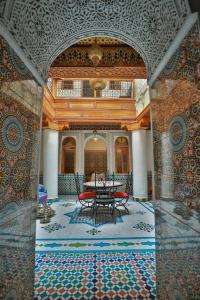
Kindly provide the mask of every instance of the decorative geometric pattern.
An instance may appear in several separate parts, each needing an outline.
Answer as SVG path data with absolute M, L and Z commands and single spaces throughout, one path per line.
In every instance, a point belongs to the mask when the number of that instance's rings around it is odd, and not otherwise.
M 74 175 L 58 175 L 58 194 L 61 195 L 73 195 L 77 194 L 75 182 Z M 84 175 L 79 175 L 80 185 L 82 192 L 84 189 L 84 185 L 83 187 L 84 179 Z
M 165 65 L 165 70 L 164 68 L 163 72 L 165 75 L 166 76 L 171 74 L 175 68 L 179 60 L 180 56 L 180 49 L 178 49 L 175 53 L 170 59 L 166 66 Z
M 96 235 L 102 231 L 95 229 L 97 228 L 93 228 L 90 230 L 85 231 L 91 235 Z
M 119 130 L 121 129 L 120 125 L 116 124 L 110 125 L 112 124 L 102 124 L 94 125 L 96 124 L 89 125 L 91 124 L 82 125 L 76 124 L 72 122 L 71 124 L 70 122 L 70 130 Z
M 54 240 L 50 243 L 45 241 L 41 242 L 38 241 L 36 244 L 36 248 L 38 252 L 48 248 L 57 248 L 57 249 L 65 247 L 65 251 L 72 250 L 73 250 L 73 248 L 81 249 L 81 250 L 85 249 L 89 249 L 89 251 L 95 250 L 94 249 L 94 247 L 99 250 L 100 249 L 109 250 L 113 250 L 113 247 L 124 248 L 124 249 L 132 247 L 136 248 L 141 247 L 143 250 L 144 246 L 151 248 L 150 249 L 150 250 L 154 250 L 155 245 L 155 241 L 147 240 L 146 239 L 141 241 L 141 239 L 137 240 L 138 241 L 128 240 L 122 240 L 118 242 L 119 241 L 112 240 L 102 241 L 101 239 L 97 241 L 90 239 L 89 238 L 89 242 L 84 240 L 80 242 L 76 241 L 70 242 L 63 242 L 63 240 Z M 93 234 L 91 235 L 96 235 L 96 233 L 100 233 L 102 231 L 97 230 L 94 228 L 90 230 L 86 232 Z
M 58 175 L 58 194 L 61 195 L 77 195 L 75 182 L 74 178 L 74 175 Z M 117 181 L 122 182 L 124 183 L 122 187 L 118 188 L 120 191 L 124 191 L 125 190 L 127 174 L 120 175 L 118 174 L 114 174 L 114 180 Z M 79 174 L 80 178 L 81 185 L 81 189 L 82 191 L 84 190 L 84 186 L 83 184 L 85 180 L 85 176 Z M 108 180 L 112 180 L 113 179 L 112 175 L 110 175 Z M 132 191 L 133 187 L 132 184 L 133 181 L 131 181 L 131 185 L 130 190 Z M 40 183 L 42 183 L 42 176 L 40 176 Z M 134 192 L 130 193 L 132 194 Z
M 35 211 L 34 207 L 36 203 L 37 187 L 36 183 L 38 174 L 36 166 L 36 159 L 38 165 L 38 159 L 36 156 L 36 149 L 40 141 L 40 134 L 39 130 L 40 124 L 41 102 L 41 88 L 21 61 L 10 48 L 5 40 L 1 36 L 0 41 L 0 148 L 0 220 L 1 224 L 0 233 L 1 238 L 0 261 L 0 299 L 20 299 L 33 300 L 34 268 L 34 255 L 35 247 L 34 243 L 35 235 Z M 7 1 L 1 2 L 0 7 L 0 15 L 5 11 L 2 4 L 11 5 Z
M 49 224 L 45 226 L 42 227 L 43 229 L 49 233 L 60 230 L 66 227 L 61 224 L 57 223 L 52 223 L 54 224 Z
M 174 116 L 169 126 L 169 128 L 170 140 L 174 151 L 178 151 L 182 149 L 184 147 L 186 139 L 187 127 L 185 119 L 180 115 Z
M 81 208 L 75 208 L 75 210 L 71 212 L 64 214 L 66 216 L 70 218 L 69 224 L 86 224 L 90 225 L 94 227 L 98 227 L 103 225 L 107 223 L 113 223 L 112 217 L 111 214 L 108 213 L 107 208 L 98 209 L 98 223 L 95 224 L 95 221 L 93 217 L 92 219 L 92 213 L 91 209 L 87 209 L 81 210 Z M 121 216 L 117 216 L 116 219 L 116 223 L 122 223 L 123 221 L 122 217 Z
M 50 67 L 49 71 L 48 72 L 48 76 L 54 78 L 88 78 L 111 78 L 115 79 L 119 77 L 120 78 L 125 80 L 129 79 L 131 80 L 139 78 L 143 78 L 146 79 L 147 77 L 147 72 L 145 67 L 111 67 L 107 68 L 103 67 L 98 67 L 98 69 L 96 69 L 89 67 L 76 68 L 72 67 Z M 114 130 L 117 126 L 117 124 L 115 125 L 107 125 L 106 127 L 115 127 Z M 105 127 L 106 123 L 97 126 L 101 127 Z M 89 125 L 85 125 L 86 128 L 90 127 L 91 129 L 91 125 L 87 124 Z M 79 125 L 75 125 L 76 128 Z M 93 125 L 92 128 L 93 129 L 95 125 Z M 119 125 L 119 129 L 121 129 L 120 127 Z
M 127 1 L 123 0 L 98 1 L 94 0 L 68 1 L 57 1 L 53 0 L 48 3 L 44 0 L 37 2 L 29 1 L 16 0 L 11 3 L 3 2 L 1 11 L 5 12 L 3 21 L 8 29 L 21 46 L 22 45 L 25 53 L 32 61 L 42 75 L 46 78 L 47 70 L 56 57 L 68 47 L 82 39 L 92 36 L 103 36 L 112 37 L 121 40 L 135 49 L 141 56 L 146 64 L 149 72 L 149 77 L 152 74 L 183 23 L 186 17 L 190 12 L 188 1 L 184 0 L 180 1 L 170 0 L 166 2 L 165 0 L 152 2 L 147 0 L 142 1 L 134 0 Z M 6 4 L 6 10 L 3 8 Z M 163 8 L 165 12 L 163 15 Z
M 0 163 L 0 174 L 3 174 L 3 176 L 0 176 L 0 195 L 3 195 L 5 193 L 9 186 L 10 178 L 10 167 L 7 161 L 5 161 L 1 160 Z
M 103 53 L 103 56 L 99 63 L 98 67 L 111 67 L 124 66 L 122 67 L 129 66 L 138 66 L 136 67 L 143 66 L 145 67 L 143 61 L 139 54 L 132 48 L 124 44 L 121 48 L 119 45 L 116 47 L 100 46 Z M 52 67 L 93 67 L 93 64 L 88 55 L 89 47 L 82 47 L 74 45 L 66 50 L 58 56 L 54 62 L 53 61 Z
M 10 151 L 14 152 L 18 151 L 23 143 L 23 127 L 19 120 L 15 117 L 13 116 L 9 116 L 4 120 L 2 129 L 3 135 L 3 140 L 5 147 L 7 147 Z
M 29 247 L 27 250 L 28 243 L 22 244 L 24 243 L 19 244 L 15 235 L 11 235 L 9 239 L 7 236 L 8 245 L 7 243 L 6 247 L 1 246 L 1 259 L 0 270 L 1 288 L 1 292 L 0 296 L 2 300 L 8 299 L 6 300 L 15 299 L 22 299 L 33 300 L 33 295 L 34 273 L 33 274 L 34 266 L 34 249 Z M 15 237 L 15 245 L 14 245 L 11 237 Z M 2 244 L 5 242 L 1 237 Z M 10 247 L 11 243 L 13 245 Z
M 200 294 L 199 283 L 200 272 L 199 263 L 200 259 L 199 254 L 199 248 L 200 242 L 199 238 L 200 202 L 200 122 L 200 84 L 198 72 L 198 68 L 200 53 L 199 22 L 197 22 L 182 42 L 180 48 L 171 60 L 171 66 L 168 65 L 166 69 L 161 73 L 156 84 L 157 88 L 158 96 L 156 100 L 151 102 L 153 121 L 153 133 L 155 172 L 155 182 L 157 205 L 166 215 L 155 216 L 156 222 L 156 239 L 158 250 L 156 262 L 157 274 L 157 294 L 158 299 L 163 299 L 163 295 L 167 295 L 168 299 L 198 299 Z M 166 201 L 159 200 L 163 195 L 163 184 L 162 175 L 167 173 L 171 185 L 166 185 L 171 194 L 171 205 Z M 165 145 L 172 150 L 165 158 L 162 149 L 162 139 L 163 133 L 169 133 L 169 138 Z M 162 86 L 159 90 L 159 85 L 162 81 Z M 170 209 L 164 209 L 168 205 Z
M 112 67 L 106 68 L 100 67 L 99 66 L 97 70 L 93 68 L 89 67 L 76 68 L 72 67 L 50 67 L 49 71 L 48 72 L 49 77 L 56 78 L 69 78 L 107 78 L 112 79 L 120 78 L 123 80 L 131 79 L 130 80 L 141 78 L 147 78 L 147 72 L 145 67 Z M 106 126 L 103 124 L 98 126 L 103 127 Z M 117 127 L 117 123 L 116 125 L 113 125 L 114 129 Z M 86 125 L 84 126 L 89 127 L 90 125 Z M 118 129 L 121 129 L 120 125 Z M 112 126 L 111 124 L 110 127 Z
M 37 219 L 36 251 L 50 251 L 53 249 L 63 251 L 94 251 L 102 249 L 106 251 L 116 250 L 120 251 L 125 249 L 128 250 L 136 250 L 140 249 L 151 250 L 155 250 L 155 241 L 154 232 L 140 231 L 133 229 L 133 226 L 143 220 L 151 224 L 154 224 L 154 214 L 153 210 L 151 211 L 140 203 L 134 201 L 130 201 L 129 206 L 129 215 L 122 213 L 125 211 L 121 210 L 121 217 L 123 222 L 117 222 L 115 225 L 112 218 L 106 209 L 105 213 L 100 207 L 97 216 L 97 224 L 94 224 L 94 216 L 92 216 L 92 210 L 86 209 L 79 213 L 80 218 L 76 220 L 76 213 L 75 215 L 75 222 L 70 224 L 70 220 L 73 216 L 74 211 L 78 206 L 80 210 L 80 204 L 74 201 L 74 206 L 63 208 L 62 203 L 53 203 L 52 208 L 57 212 L 50 224 L 55 223 L 61 224 L 67 228 L 49 233 L 43 229 L 44 225 Z M 136 211 L 146 211 L 146 215 L 138 215 Z M 66 203 L 70 200 L 70 197 L 62 197 L 67 198 Z M 71 216 L 66 216 L 67 213 Z M 100 228 L 99 224 L 103 225 Z
M 200 256 L 198 244 L 191 249 L 191 244 L 188 244 L 188 247 L 180 249 L 179 242 L 173 249 L 165 250 L 162 256 L 160 255 L 157 256 L 158 262 L 156 266 L 158 272 L 161 272 L 159 278 L 160 285 L 157 291 L 160 295 L 170 295 L 170 299 L 198 299 L 200 294 L 199 281 L 199 264 Z M 172 272 L 176 276 L 171 276 Z M 188 257 L 190 258 L 189 263 L 188 262 Z M 190 284 L 190 288 L 186 287 Z M 162 276 L 162 281 L 160 277 L 160 276 Z M 167 280 L 168 284 L 165 284 Z M 175 244 L 172 245 L 175 246 Z
M 113 299 L 121 300 L 144 299 L 156 299 L 155 274 L 155 263 L 154 252 L 150 252 L 146 251 L 142 252 L 117 252 L 119 251 L 105 252 L 99 252 L 71 253 L 59 252 L 36 253 L 35 280 L 35 300 L 60 299 L 77 299 L 86 300 L 102 299 L 106 300 Z
M 12 63 L 18 72 L 19 74 L 23 75 L 27 75 L 29 72 L 28 68 L 25 65 L 15 52 L 11 47 L 9 53 L 10 54 L 10 58 Z
M 154 229 L 154 225 L 149 224 L 144 222 L 141 222 L 132 227 L 134 228 L 149 232 L 153 231 Z
M 11 175 L 12 175 L 11 179 L 11 183 L 15 191 L 23 191 L 30 182 L 30 168 L 31 170 L 30 162 L 25 160 L 18 160 L 15 164 L 12 170 Z

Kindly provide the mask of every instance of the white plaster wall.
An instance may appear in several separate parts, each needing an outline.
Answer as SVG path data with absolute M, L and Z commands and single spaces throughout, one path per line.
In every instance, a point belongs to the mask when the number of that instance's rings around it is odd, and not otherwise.
M 43 132 L 41 135 L 40 151 L 40 162 L 39 175 L 43 175 Z
M 147 160 L 146 141 L 147 139 L 146 134 L 146 130 L 137 130 L 132 132 L 132 142 L 133 162 L 133 184 L 134 198 L 138 198 L 140 199 L 147 198 Z
M 149 172 L 153 170 L 153 152 L 152 141 L 151 130 L 147 130 L 146 135 L 147 140 L 146 141 L 147 158 L 147 171 L 149 171 Z
M 84 150 L 88 140 L 93 137 L 93 132 L 90 130 L 83 130 L 81 131 L 67 131 L 60 133 L 59 144 L 59 174 L 61 171 L 61 164 L 62 142 L 65 137 L 71 137 L 75 138 L 76 142 L 76 172 L 79 172 L 80 174 L 84 174 Z M 131 139 L 131 134 L 123 130 L 112 130 L 108 131 L 104 130 L 98 130 L 99 136 L 102 140 L 98 140 L 104 142 L 105 139 L 105 141 L 107 149 L 107 169 L 108 169 L 110 173 L 115 172 L 115 142 L 116 138 L 120 136 L 124 136 L 128 138 L 129 144 L 129 153 L 130 167 L 132 170 L 132 162 Z M 100 135 L 103 134 L 103 137 Z

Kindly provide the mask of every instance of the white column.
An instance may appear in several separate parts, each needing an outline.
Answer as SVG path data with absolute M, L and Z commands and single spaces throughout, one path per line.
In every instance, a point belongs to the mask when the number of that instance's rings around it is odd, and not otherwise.
M 77 167 L 76 169 L 79 174 L 84 175 L 84 169 L 85 159 L 84 138 L 84 131 L 80 131 L 78 134 L 78 138 L 76 147 L 78 155 L 78 162 Z
M 107 170 L 109 170 L 110 174 L 114 171 L 113 166 L 114 149 L 113 144 L 112 133 L 108 132 L 106 136 L 107 144 Z
M 133 170 L 133 194 L 134 198 L 145 199 L 143 198 L 147 199 L 148 195 L 147 188 L 147 164 L 146 135 L 146 130 L 136 130 L 132 132 L 132 150 Z
M 170 138 L 168 133 L 164 132 L 161 137 L 161 152 L 162 166 L 161 185 L 161 197 L 164 198 L 173 198 L 173 187 L 174 189 L 173 181 L 172 166 L 173 168 L 172 161 L 172 149 L 171 144 L 169 138 Z
M 43 132 L 43 182 L 47 190 L 48 196 L 48 198 L 56 198 L 58 195 L 58 137 L 59 133 L 57 131 L 49 129 L 44 129 Z

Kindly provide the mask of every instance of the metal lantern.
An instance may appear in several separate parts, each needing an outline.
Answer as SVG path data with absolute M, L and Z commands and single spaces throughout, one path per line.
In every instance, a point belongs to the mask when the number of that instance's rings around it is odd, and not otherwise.
M 105 79 L 99 78 L 95 78 L 97 79 L 91 79 L 90 78 L 89 83 L 92 89 L 97 90 L 101 90 L 105 89 L 107 85 L 107 81 Z
M 96 67 L 99 63 L 102 58 L 103 54 L 101 47 L 99 47 L 96 43 L 96 41 L 89 50 L 88 53 L 88 55 L 90 59 L 93 63 L 94 66 Z

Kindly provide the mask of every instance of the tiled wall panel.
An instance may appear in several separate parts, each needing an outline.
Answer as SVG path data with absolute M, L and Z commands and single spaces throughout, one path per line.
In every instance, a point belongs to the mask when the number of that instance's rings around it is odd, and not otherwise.
M 3 38 L 0 38 L 0 145 L 0 299 L 13 299 L 26 300 L 33 299 L 34 258 L 35 246 L 35 206 L 37 202 L 38 166 L 39 159 L 38 159 L 40 139 L 40 121 L 42 98 L 42 89 L 33 78 L 29 71 L 16 54 L 8 45 Z
M 151 101 L 153 124 L 154 159 L 155 167 L 156 222 L 157 256 L 157 289 L 158 299 L 174 300 L 177 299 L 200 299 L 199 279 L 200 277 L 200 256 L 199 252 L 200 242 L 200 231 L 199 227 L 200 217 L 200 102 L 200 51 L 199 28 L 196 23 L 187 36 L 183 41 L 180 47 L 169 61 L 166 67 L 152 88 L 151 93 Z

